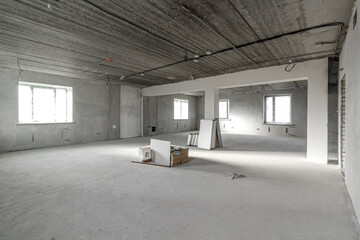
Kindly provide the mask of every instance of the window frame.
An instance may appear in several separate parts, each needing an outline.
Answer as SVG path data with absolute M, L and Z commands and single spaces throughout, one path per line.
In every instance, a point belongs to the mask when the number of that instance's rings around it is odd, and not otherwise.
M 225 118 L 220 118 L 220 105 L 219 106 L 219 119 L 222 120 L 228 120 L 230 117 L 229 118 L 230 114 L 230 100 L 228 99 L 220 99 L 219 101 L 219 105 L 221 101 L 222 102 L 227 102 L 227 117 Z
M 263 123 L 266 125 L 278 125 L 287 126 L 292 125 L 292 94 L 290 93 L 285 93 L 283 94 L 270 94 L 264 95 L 263 100 Z M 266 98 L 269 97 L 273 97 L 275 100 L 275 97 L 280 97 L 283 96 L 289 96 L 290 98 L 290 121 L 288 122 L 267 122 L 266 117 Z M 275 101 L 273 101 L 273 119 L 275 119 L 276 110 L 275 105 Z
M 173 119 L 176 120 L 189 120 L 189 115 L 190 111 L 189 106 L 189 100 L 187 99 L 174 98 L 173 103 L 173 111 L 174 109 L 173 115 Z M 180 101 L 182 103 L 182 102 L 186 102 L 188 106 L 188 109 L 187 118 L 175 118 L 175 101 Z M 180 117 L 183 117 L 181 116 L 182 114 L 182 110 L 181 112 L 182 105 L 181 103 L 180 105 Z
M 75 123 L 73 118 L 74 116 L 73 92 L 73 87 L 69 86 L 60 85 L 52 84 L 39 83 L 35 82 L 22 81 L 18 81 L 18 87 L 17 91 L 18 95 L 17 99 L 18 103 L 17 105 L 18 109 L 17 113 L 18 125 L 37 125 L 60 124 L 70 124 Z M 54 99 L 56 99 L 56 90 L 58 89 L 65 90 L 66 92 L 66 121 L 58 122 L 56 120 L 56 114 L 54 120 L 55 121 L 44 122 L 34 121 L 33 117 L 34 113 L 34 104 L 32 101 L 31 105 L 32 119 L 31 121 L 20 121 L 20 104 L 19 100 L 20 96 L 19 87 L 22 86 L 29 86 L 31 89 L 31 96 L 33 101 L 34 96 L 34 90 L 35 88 L 42 89 L 50 89 L 54 91 Z M 71 116 L 67 116 L 70 112 Z M 55 101 L 55 105 L 56 107 L 56 103 Z

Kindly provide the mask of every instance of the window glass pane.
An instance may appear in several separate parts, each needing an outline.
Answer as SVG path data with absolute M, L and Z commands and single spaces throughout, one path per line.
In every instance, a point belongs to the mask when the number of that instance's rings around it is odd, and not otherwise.
M 66 104 L 67 110 L 67 122 L 72 122 L 73 120 L 73 99 L 72 88 L 68 88 L 67 91 L 67 106 Z
M 48 84 L 25 82 L 19 82 L 18 91 L 18 98 L 19 106 L 18 111 L 20 123 L 43 123 L 66 122 L 72 122 L 72 106 L 73 102 L 72 95 L 72 88 L 70 87 L 52 85 Z
M 228 101 L 226 100 L 222 100 L 224 101 L 219 101 L 219 118 L 223 119 L 227 119 L 228 117 Z
M 290 123 L 291 109 L 290 102 L 291 104 L 290 97 L 291 96 L 276 96 L 275 99 L 275 122 L 280 123 Z
M 188 119 L 188 110 L 189 112 L 188 107 L 188 101 L 182 101 L 182 105 L 181 110 L 182 111 L 181 115 L 181 119 Z
M 189 110 L 188 105 L 188 100 L 174 99 L 174 119 L 188 119 L 188 114 Z
M 265 103 L 266 107 L 265 112 L 266 110 L 265 122 L 269 123 L 273 122 L 274 118 L 273 120 L 273 97 L 266 97 L 265 100 L 266 102 Z
M 31 122 L 32 120 L 32 95 L 30 86 L 27 86 L 19 85 L 18 91 L 19 111 L 19 122 Z
M 55 98 L 54 89 L 42 88 L 33 88 L 33 117 L 34 122 L 42 122 L 40 123 L 49 122 L 55 122 Z
M 56 89 L 56 122 L 66 122 L 67 118 L 67 111 L 66 107 L 67 105 L 67 97 L 66 90 L 64 89 Z
M 180 113 L 181 115 L 180 110 L 180 106 L 181 108 L 180 103 L 180 101 L 178 100 L 174 100 L 174 119 L 180 119 Z

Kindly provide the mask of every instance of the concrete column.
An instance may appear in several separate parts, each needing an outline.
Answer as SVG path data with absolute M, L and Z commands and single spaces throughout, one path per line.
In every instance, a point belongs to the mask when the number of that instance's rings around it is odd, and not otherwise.
M 325 71 L 321 74 L 319 74 L 308 79 L 308 91 L 307 132 L 307 160 L 313 162 L 327 164 L 328 158 L 328 82 L 327 71 Z
M 219 89 L 217 88 L 207 88 L 209 89 L 205 89 L 205 119 L 213 119 L 218 118 L 219 114 Z
M 110 107 L 109 112 L 110 110 L 109 127 L 109 140 L 113 140 L 121 138 L 120 137 L 120 85 L 110 84 L 109 94 L 110 98 Z

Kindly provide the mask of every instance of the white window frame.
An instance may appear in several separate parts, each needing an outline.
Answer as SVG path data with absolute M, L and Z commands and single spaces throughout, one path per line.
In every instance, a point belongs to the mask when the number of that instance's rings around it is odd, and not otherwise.
M 265 95 L 263 99 L 263 120 L 264 124 L 271 125 L 291 125 L 292 123 L 292 96 L 289 92 L 289 94 L 277 94 Z M 274 97 L 274 98 L 278 97 L 282 97 L 283 96 L 289 96 L 290 98 L 290 121 L 288 122 L 279 122 L 271 121 L 273 122 L 268 122 L 266 118 L 266 98 L 269 97 Z M 273 101 L 273 119 L 275 119 L 276 110 L 275 105 L 275 101 Z
M 174 99 L 174 120 L 188 120 L 189 118 L 189 100 L 185 99 Z M 176 118 L 175 113 L 175 103 L 176 101 L 180 101 L 180 118 Z M 185 103 L 188 105 L 188 110 L 187 117 L 183 116 L 182 115 L 182 104 Z
M 31 102 L 31 106 L 32 118 L 30 121 L 20 121 L 20 100 L 19 102 L 20 97 L 18 94 L 18 125 L 19 124 L 48 124 L 69 123 L 73 123 L 73 88 L 68 86 L 55 85 L 51 84 L 45 84 L 41 83 L 29 82 L 19 81 L 18 84 L 18 93 L 19 95 L 20 94 L 19 89 L 20 86 L 28 86 L 31 88 L 32 96 L 32 100 L 34 96 L 33 93 L 35 88 L 50 89 L 54 91 L 54 99 L 56 99 L 56 91 L 57 89 L 61 89 L 66 91 L 66 121 L 57 122 L 56 119 L 56 112 L 55 110 L 54 121 L 48 121 L 44 122 L 42 121 L 38 121 L 34 119 L 34 107 L 33 102 Z M 56 102 L 54 102 L 54 103 L 56 107 Z
M 219 102 L 219 119 L 220 119 L 224 120 L 229 119 L 229 115 L 230 109 L 229 110 L 230 106 L 229 107 L 230 102 L 229 99 L 220 99 Z M 226 102 L 227 104 L 227 117 L 225 118 L 220 118 L 220 102 Z

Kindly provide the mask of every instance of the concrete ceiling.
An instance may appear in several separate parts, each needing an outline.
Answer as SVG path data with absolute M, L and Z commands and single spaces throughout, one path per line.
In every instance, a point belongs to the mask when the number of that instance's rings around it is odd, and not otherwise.
M 221 1 L 201 0 L 166 1 L 162 0 L 76 0 L 72 1 L 60 0 L 0 0 L 0 66 L 62 75 L 88 79 L 100 79 L 143 87 L 174 82 L 244 70 L 288 63 L 290 59 L 296 61 L 327 57 L 340 52 L 354 0 L 225 0 Z M 316 42 L 334 42 L 327 44 L 316 47 Z M 197 64 L 192 60 L 197 52 L 199 57 Z M 210 50 L 212 54 L 206 56 L 206 50 Z M 341 23 L 345 24 L 341 32 Z
M 242 87 L 230 88 L 226 89 L 222 89 L 221 88 L 220 93 L 226 93 L 231 94 L 235 93 L 254 92 L 260 92 L 265 91 L 290 89 L 303 88 L 307 88 L 307 83 L 306 79 L 301 81 L 295 81 L 279 83 L 268 84 L 260 85 L 255 85 Z

